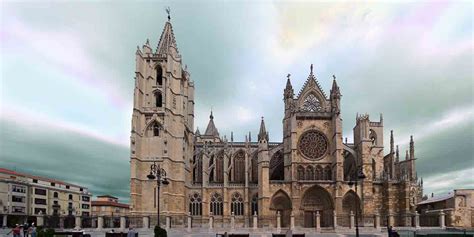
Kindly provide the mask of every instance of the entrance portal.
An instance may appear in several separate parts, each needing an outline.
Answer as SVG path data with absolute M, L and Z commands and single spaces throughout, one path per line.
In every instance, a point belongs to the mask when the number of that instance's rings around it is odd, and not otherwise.
M 319 186 L 315 185 L 306 191 L 302 199 L 301 209 L 303 210 L 304 214 L 304 226 L 309 228 L 312 227 L 316 227 L 316 212 L 319 212 L 320 216 L 320 227 L 331 227 L 333 224 L 333 209 L 334 211 L 332 200 L 330 194 L 323 188 Z
M 273 196 L 271 200 L 271 204 L 270 209 L 275 210 L 275 217 L 278 211 L 279 213 L 280 211 L 281 219 L 281 227 L 289 227 L 290 223 L 290 222 L 292 207 L 291 201 L 289 197 L 284 191 L 280 190 L 273 195 Z M 275 226 L 277 226 L 276 221 L 275 219 Z

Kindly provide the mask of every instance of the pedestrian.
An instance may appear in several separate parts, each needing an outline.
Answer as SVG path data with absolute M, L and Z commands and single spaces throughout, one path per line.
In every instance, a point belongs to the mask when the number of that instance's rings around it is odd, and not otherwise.
M 127 237 L 135 237 L 135 232 L 132 227 L 129 227 L 129 230 L 127 234 Z
M 16 225 L 8 234 L 7 232 L 7 236 L 11 233 L 13 233 L 13 237 L 22 237 L 20 236 L 21 234 L 21 229 L 19 225 L 20 224 L 16 224 Z
M 35 223 L 33 222 L 30 227 L 29 230 L 30 237 L 36 237 L 36 230 Z
M 29 228 L 27 223 L 24 223 L 23 228 L 22 226 L 23 230 L 23 237 L 28 237 L 28 230 Z
M 392 237 L 392 226 L 389 226 L 387 229 L 388 233 L 388 237 Z

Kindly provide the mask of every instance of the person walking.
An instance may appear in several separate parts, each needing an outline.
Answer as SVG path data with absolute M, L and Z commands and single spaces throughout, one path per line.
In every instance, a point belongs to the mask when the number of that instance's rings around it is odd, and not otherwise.
M 21 229 L 19 225 L 20 224 L 16 224 L 16 225 L 8 234 L 7 232 L 7 236 L 11 233 L 13 233 L 13 237 L 21 237 Z
M 36 229 L 34 221 L 29 228 L 28 232 L 29 232 L 30 237 L 36 237 Z
M 28 230 L 29 228 L 28 223 L 24 223 L 23 227 L 22 225 L 23 233 L 23 237 L 28 237 Z

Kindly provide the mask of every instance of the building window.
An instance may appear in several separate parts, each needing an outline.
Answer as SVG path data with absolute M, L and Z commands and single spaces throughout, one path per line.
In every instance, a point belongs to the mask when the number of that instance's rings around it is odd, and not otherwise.
M 53 205 L 58 205 L 58 201 L 55 200 L 53 203 L 55 204 Z
M 82 209 L 89 209 L 90 207 L 90 205 L 88 204 L 82 204 Z
M 22 193 L 26 193 L 26 187 L 22 186 L 14 185 L 12 187 L 12 192 Z
M 23 203 L 24 203 L 26 198 L 22 196 L 17 196 L 13 195 L 12 198 L 12 202 Z
M 40 195 L 45 196 L 46 194 L 46 189 L 41 189 L 35 188 L 35 193 L 36 195 Z
M 297 169 L 297 174 L 298 180 L 305 180 L 304 168 L 300 165 L 299 165 Z
M 327 180 L 332 180 L 332 173 L 331 168 L 329 165 L 325 167 L 324 170 L 324 179 Z
M 162 107 L 162 96 L 161 91 L 160 93 L 159 91 L 155 93 L 155 106 L 158 107 Z
M 33 179 L 33 183 L 38 183 L 38 180 L 37 179 Z
M 231 213 L 235 213 L 233 214 L 239 216 L 241 215 L 244 215 L 244 208 L 243 199 L 239 192 L 238 194 L 237 192 L 232 195 L 231 204 Z
M 82 212 L 82 216 L 88 216 L 86 217 L 90 216 L 90 213 L 89 212 Z
M 160 124 L 158 122 L 154 121 L 153 123 L 149 125 L 147 135 L 150 137 L 155 137 L 160 136 L 160 132 L 161 128 Z
M 46 205 L 46 199 L 36 198 L 35 199 L 35 204 L 42 205 Z
M 321 166 L 319 165 L 316 166 L 315 179 L 318 180 L 323 180 L 323 170 Z
M 160 134 L 159 126 L 159 125 L 155 123 L 153 127 L 153 135 L 155 136 L 159 136 L 160 135 L 159 132 Z
M 258 163 L 257 165 L 258 160 L 258 156 L 256 155 L 254 155 L 251 162 L 251 166 L 252 172 L 251 171 L 252 177 L 252 183 L 258 183 Z
M 258 194 L 256 194 L 252 197 L 251 204 L 251 211 L 252 213 L 250 214 L 254 215 L 257 214 L 258 216 Z
M 58 192 L 54 192 L 53 195 L 54 198 L 58 198 Z
M 70 189 L 70 186 L 68 185 L 66 185 L 66 189 Z
M 69 194 L 68 198 L 69 200 L 73 200 L 73 195 L 71 194 Z
M 162 85 L 162 80 L 163 76 L 162 69 L 159 65 L 156 69 L 156 73 L 157 85 L 160 86 Z
M 46 209 L 44 208 L 35 208 L 34 211 L 35 214 L 40 214 L 41 211 L 41 214 L 46 214 Z
M 244 151 L 238 151 L 234 158 L 234 168 L 233 166 L 234 174 L 234 180 L 232 181 L 239 183 L 244 183 L 245 181 L 245 155 Z
M 82 196 L 82 201 L 89 202 L 90 201 L 90 197 L 88 196 Z
M 51 186 L 55 186 L 55 183 L 51 183 Z
M 83 188 L 80 188 L 81 193 L 83 190 Z
M 25 213 L 26 209 L 25 207 L 13 206 L 12 207 L 12 213 Z
M 201 216 L 202 214 L 202 200 L 201 196 L 197 193 L 195 193 L 190 196 L 189 207 L 189 212 L 194 216 Z
M 306 180 L 314 180 L 314 171 L 312 166 L 308 166 L 306 169 Z
M 218 193 L 214 193 L 211 198 L 210 206 L 210 210 L 213 215 L 223 215 L 223 200 L 220 194 Z
M 193 167 L 193 182 L 196 183 L 202 183 L 202 155 L 200 154 L 194 156 Z

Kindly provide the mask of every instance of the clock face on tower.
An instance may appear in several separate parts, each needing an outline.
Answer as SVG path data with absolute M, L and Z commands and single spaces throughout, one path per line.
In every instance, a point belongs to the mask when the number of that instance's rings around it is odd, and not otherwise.
M 316 160 L 320 159 L 326 154 L 328 147 L 328 142 L 326 136 L 320 132 L 316 130 L 311 130 L 306 132 L 301 136 L 298 144 L 298 148 L 305 158 L 312 160 Z

